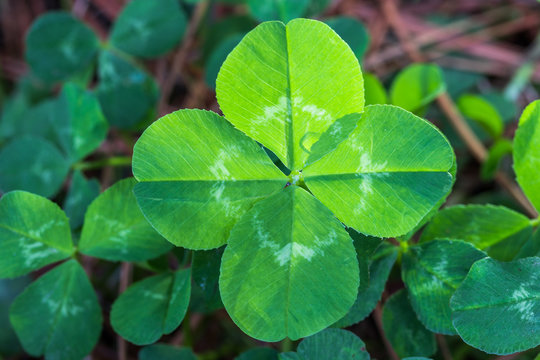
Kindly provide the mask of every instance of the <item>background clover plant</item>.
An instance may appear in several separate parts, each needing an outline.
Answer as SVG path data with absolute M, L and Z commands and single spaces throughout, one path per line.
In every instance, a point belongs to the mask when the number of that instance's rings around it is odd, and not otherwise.
M 352 0 L 155 0 L 28 1 L 4 0 L 0 6 L 0 359 L 42 357 L 46 359 L 237 360 L 499 359 L 500 355 L 523 360 L 538 360 L 540 317 L 540 114 L 536 66 L 540 54 L 537 36 L 540 13 L 537 3 L 454 3 L 442 8 L 434 2 L 359 2 Z M 27 21 L 18 34 L 12 26 Z M 16 36 L 25 42 L 17 51 Z

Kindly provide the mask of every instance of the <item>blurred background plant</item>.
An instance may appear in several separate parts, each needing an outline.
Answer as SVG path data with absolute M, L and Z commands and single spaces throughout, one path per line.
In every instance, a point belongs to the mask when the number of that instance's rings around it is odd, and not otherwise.
M 347 0 L 217 0 L 212 1 L 182 0 L 0 0 L 0 193 L 23 189 L 49 198 L 63 206 L 76 239 L 79 235 L 87 206 L 104 190 L 117 181 L 131 175 L 132 147 L 142 131 L 158 117 L 180 108 L 200 108 L 219 112 L 214 91 L 217 72 L 228 54 L 249 31 L 262 21 L 308 17 L 325 21 L 348 43 L 363 67 L 367 104 L 393 103 L 430 120 L 445 133 L 456 150 L 458 169 L 456 185 L 446 204 L 501 204 L 534 217 L 538 215 L 512 179 L 512 141 L 519 115 L 526 104 L 538 98 L 540 79 L 540 37 L 540 5 L 534 0 L 375 1 Z M 241 333 L 227 317 L 216 294 L 216 283 L 210 284 L 213 294 L 205 288 L 206 274 L 216 274 L 220 258 L 199 256 L 193 258 L 193 298 L 183 326 L 161 340 L 164 344 L 190 346 L 202 359 L 231 358 L 251 347 L 266 345 Z M 391 271 L 395 259 L 384 264 L 374 255 L 375 272 L 382 274 L 365 316 L 375 310 L 366 320 L 344 320 L 344 325 L 362 338 L 373 358 L 387 358 L 389 348 L 400 348 L 399 333 L 385 337 L 379 297 L 383 303 L 403 285 L 396 270 Z M 130 282 L 143 277 L 167 260 L 148 261 L 135 267 L 130 263 L 112 263 L 84 256 L 81 260 L 95 287 L 106 315 L 118 293 L 124 291 Z M 8 321 L 8 307 L 14 297 L 41 272 L 12 280 L 0 280 L 0 356 L 21 358 L 22 351 Z M 425 328 L 427 343 L 414 351 L 440 359 L 495 359 L 463 343 L 458 337 L 437 337 L 438 347 Z M 139 349 L 116 335 L 106 318 L 100 340 L 93 352 L 93 359 L 134 358 Z M 149 359 L 171 349 L 153 347 L 138 355 Z M 271 349 L 266 354 L 247 354 L 241 359 L 274 358 Z M 531 351 L 504 358 L 533 359 L 535 354 Z M 188 261 L 181 250 L 174 250 L 177 265 Z M 399 307 L 400 293 L 390 303 Z M 410 322 L 406 317 L 392 321 Z

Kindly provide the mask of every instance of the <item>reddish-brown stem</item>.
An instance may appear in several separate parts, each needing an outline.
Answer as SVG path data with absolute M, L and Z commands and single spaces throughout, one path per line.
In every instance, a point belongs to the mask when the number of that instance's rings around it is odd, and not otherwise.
M 394 360 L 398 360 L 400 359 L 392 345 L 386 336 L 383 326 L 382 319 L 382 310 L 379 302 L 375 308 L 373 312 L 373 318 L 382 340 L 387 350 L 390 359 Z
M 132 264 L 127 262 L 122 262 L 120 271 L 119 290 L 119 294 L 122 294 L 128 287 L 131 280 Z M 118 360 L 127 360 L 127 343 L 122 337 L 118 335 L 117 340 Z
M 444 335 L 440 334 L 436 334 L 436 338 L 439 346 L 440 352 L 444 360 L 453 360 L 451 353 L 445 338 Z
M 205 0 L 198 4 L 193 13 L 180 47 L 173 57 L 172 67 L 170 72 L 163 83 L 162 90 L 162 94 L 158 108 L 160 116 L 164 115 L 167 111 L 167 109 L 169 98 L 173 90 L 178 75 L 184 66 L 187 60 L 189 51 L 194 43 L 195 34 L 204 15 L 209 5 L 209 1 Z

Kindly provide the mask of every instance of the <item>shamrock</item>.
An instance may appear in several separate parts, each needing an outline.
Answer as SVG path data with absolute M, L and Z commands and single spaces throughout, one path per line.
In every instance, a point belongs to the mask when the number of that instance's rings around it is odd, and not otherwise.
M 454 155 L 450 144 L 433 125 L 398 107 L 383 105 L 365 106 L 362 74 L 358 61 L 348 45 L 324 23 L 298 18 L 285 25 L 280 22 L 263 23 L 250 32 L 231 53 L 222 66 L 217 79 L 216 93 L 224 118 L 212 112 L 200 110 L 180 110 L 161 118 L 149 127 L 134 146 L 133 171 L 138 182 L 134 190 L 140 208 L 153 227 L 174 245 L 196 250 L 211 249 L 227 244 L 221 263 L 220 290 L 225 308 L 238 326 L 250 336 L 267 341 L 277 341 L 286 337 L 297 339 L 317 332 L 343 317 L 356 299 L 359 285 L 359 267 L 354 246 L 343 224 L 365 234 L 381 237 L 395 237 L 409 232 L 446 197 L 453 182 Z M 273 153 L 286 169 L 283 173 L 258 143 Z

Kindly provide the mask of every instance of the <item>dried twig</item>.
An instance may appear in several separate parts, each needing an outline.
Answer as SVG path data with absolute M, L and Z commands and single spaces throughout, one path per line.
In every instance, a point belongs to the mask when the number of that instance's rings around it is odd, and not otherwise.
M 436 334 L 436 338 L 439 345 L 439 348 L 441 353 L 444 360 L 452 360 L 453 358 L 450 351 L 444 335 L 440 334 Z
M 390 359 L 394 360 L 398 360 L 400 359 L 398 355 L 390 342 L 386 336 L 383 326 L 382 321 L 382 310 L 379 302 L 375 308 L 373 312 L 373 318 L 382 340 L 387 350 Z
M 88 9 L 89 5 L 88 0 L 76 0 L 73 5 L 72 10 L 72 14 L 77 17 L 82 19 L 85 15 Z
M 419 30 L 415 36 L 409 39 L 400 39 L 406 43 L 411 43 L 411 46 L 418 48 L 435 44 L 439 44 L 465 36 L 468 31 L 476 27 L 480 24 L 487 26 L 502 19 L 502 17 L 508 15 L 509 7 L 502 7 L 489 11 L 484 14 L 457 21 L 449 25 L 442 27 L 436 27 L 432 26 L 428 28 L 427 24 L 417 25 L 420 22 L 415 18 L 408 16 L 408 23 L 418 26 L 423 26 L 423 29 Z M 390 46 L 383 50 L 366 59 L 366 64 L 376 64 L 393 59 L 402 55 L 404 49 L 400 42 L 399 44 Z M 390 9 L 391 13 L 394 10 Z
M 209 5 L 209 1 L 205 0 L 198 4 L 193 13 L 184 37 L 181 46 L 176 53 L 173 59 L 172 69 L 163 83 L 162 90 L 162 94 L 158 108 L 160 115 L 164 115 L 167 111 L 166 110 L 168 103 L 168 101 L 174 87 L 177 76 L 181 71 L 187 60 L 189 51 L 194 43 L 195 34 L 204 15 Z
M 121 265 L 119 287 L 119 294 L 122 294 L 128 287 L 131 280 L 132 264 L 124 261 Z M 127 360 L 127 343 L 122 337 L 118 335 L 117 338 L 118 360 Z

